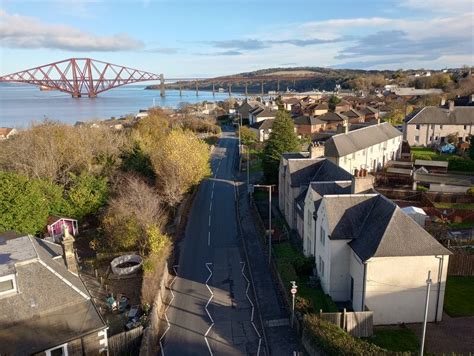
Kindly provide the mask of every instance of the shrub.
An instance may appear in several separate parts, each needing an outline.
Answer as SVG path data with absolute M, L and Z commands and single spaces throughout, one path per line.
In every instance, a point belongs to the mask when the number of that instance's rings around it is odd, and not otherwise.
M 303 297 L 297 296 L 296 298 L 295 305 L 296 309 L 301 312 L 301 313 L 306 314 L 314 312 L 314 306 L 311 300 Z
M 418 185 L 416 190 L 422 192 L 430 191 L 428 190 L 430 189 L 424 186 Z
M 314 314 L 307 314 L 304 318 L 304 334 L 310 341 L 329 355 L 369 355 L 382 354 L 386 353 L 386 350 L 350 335 L 336 325 L 322 319 L 321 319 Z
M 294 267 L 298 275 L 308 275 L 312 274 L 314 266 L 314 257 L 310 256 L 308 257 L 302 256 L 304 255 L 300 255 L 292 261 Z

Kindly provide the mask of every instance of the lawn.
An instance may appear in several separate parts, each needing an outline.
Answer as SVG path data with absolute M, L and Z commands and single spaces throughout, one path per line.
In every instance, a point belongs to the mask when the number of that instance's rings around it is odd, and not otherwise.
M 444 304 L 444 309 L 448 315 L 452 317 L 469 316 L 474 316 L 474 276 L 448 276 L 447 281 Z
M 449 161 L 448 170 L 452 171 L 467 172 L 474 172 L 474 161 L 469 158 L 465 158 L 454 154 L 443 154 L 436 152 L 429 148 L 423 147 L 411 147 L 411 151 L 414 159 L 421 159 L 437 161 Z
M 438 202 L 434 202 L 434 206 L 439 209 L 455 209 L 470 210 L 474 211 L 474 203 L 450 203 Z
M 373 336 L 369 338 L 363 339 L 378 346 L 390 351 L 397 352 L 412 352 L 414 353 L 419 352 L 420 347 L 420 343 L 418 338 L 413 331 L 403 326 L 401 326 L 394 329 L 385 329 L 387 328 L 379 329 L 375 328 Z

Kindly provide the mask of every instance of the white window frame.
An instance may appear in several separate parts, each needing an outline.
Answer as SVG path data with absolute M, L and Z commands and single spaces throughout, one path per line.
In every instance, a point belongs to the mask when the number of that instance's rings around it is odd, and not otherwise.
M 11 275 L 1 276 L 0 278 L 0 282 L 11 280 L 14 288 L 6 291 L 0 292 L 0 297 L 2 297 L 2 296 L 18 292 L 17 284 L 16 280 L 16 276 L 13 274 L 9 274 Z
M 62 348 L 63 354 L 66 356 L 68 356 L 68 352 L 67 343 L 64 343 L 64 344 L 56 346 L 50 349 L 45 351 L 46 356 L 51 356 L 51 351 L 53 351 Z

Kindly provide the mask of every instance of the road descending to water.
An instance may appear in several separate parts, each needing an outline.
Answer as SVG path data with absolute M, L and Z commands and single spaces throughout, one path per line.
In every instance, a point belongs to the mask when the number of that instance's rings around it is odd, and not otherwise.
M 230 355 L 263 354 L 263 344 L 257 324 L 257 317 L 248 282 L 248 272 L 243 253 L 239 246 L 236 210 L 236 189 L 233 178 L 233 172 L 238 146 L 238 140 L 233 132 L 224 130 L 221 138 L 212 155 L 212 177 L 203 181 L 198 191 L 191 209 L 184 237 L 179 245 L 179 264 L 174 267 L 177 276 L 173 282 L 171 288 L 174 296 L 166 311 L 169 324 L 164 320 L 162 330 L 167 331 L 161 341 L 163 355 Z

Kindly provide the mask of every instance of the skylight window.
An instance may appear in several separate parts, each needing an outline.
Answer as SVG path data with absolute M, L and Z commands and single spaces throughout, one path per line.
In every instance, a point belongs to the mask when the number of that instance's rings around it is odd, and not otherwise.
M 0 277 L 0 296 L 1 296 L 14 292 L 16 292 L 16 285 L 15 276 L 13 275 L 6 275 L 8 276 L 4 276 Z

